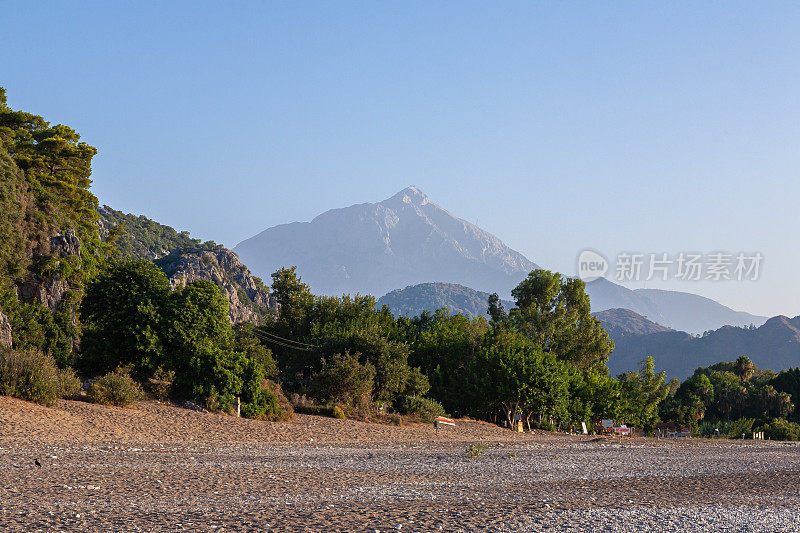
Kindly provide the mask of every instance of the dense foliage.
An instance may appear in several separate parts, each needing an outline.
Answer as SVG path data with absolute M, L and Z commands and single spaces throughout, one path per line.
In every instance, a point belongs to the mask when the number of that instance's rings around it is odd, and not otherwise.
M 57 399 L 71 396 L 80 389 L 80 383 L 72 370 L 58 368 L 52 357 L 35 350 L 0 350 L 0 395 L 10 396 L 49 406 L 54 404 Z
M 414 317 L 394 318 L 385 305 L 378 309 L 372 296 L 324 297 L 313 295 L 292 267 L 274 272 L 272 289 L 281 306 L 278 318 L 257 330 L 261 338 L 273 348 L 286 386 L 297 393 L 306 393 L 321 403 L 337 403 L 350 409 L 369 400 L 376 411 L 386 408 L 426 419 L 444 412 L 510 422 L 517 416 L 524 418 L 529 425 L 576 427 L 583 421 L 591 423 L 601 417 L 632 412 L 638 404 L 647 409 L 638 419 L 650 426 L 658 419 L 655 407 L 665 394 L 664 375 L 654 375 L 651 365 L 621 381 L 609 377 L 604 363 L 613 345 L 595 318 L 588 314 L 588 301 L 580 281 L 561 281 L 560 275 L 536 270 L 516 289 L 517 307 L 506 313 L 495 296 L 492 320 L 451 313 L 444 309 Z M 551 301 L 550 307 L 535 302 Z
M 102 376 L 93 382 L 89 387 L 87 397 L 91 402 L 106 405 L 112 405 L 120 407 L 126 407 L 142 399 L 143 393 L 140 385 L 126 372 L 122 370 L 116 370 Z
M 140 381 L 166 373 L 173 375 L 172 391 L 176 396 L 206 403 L 222 410 L 231 410 L 236 396 L 241 398 L 243 413 L 255 417 L 278 417 L 279 399 L 267 384 L 267 378 L 275 373 L 276 366 L 271 354 L 254 336 L 253 326 L 243 325 L 234 330 L 228 318 L 228 303 L 213 282 L 198 279 L 180 290 L 170 291 L 165 275 L 152 263 L 145 260 L 128 260 L 108 263 L 89 285 L 81 307 L 81 316 L 86 325 L 80 367 L 87 376 L 99 374 L 121 367 L 130 368 L 136 378 Z
M 138 216 L 117 211 L 106 206 L 99 209 L 102 221 L 108 230 L 115 228 L 118 235 L 116 239 L 116 247 L 122 258 L 129 259 L 141 258 L 150 259 L 159 258 L 176 249 L 217 248 L 217 244 L 211 241 L 203 243 L 198 239 L 191 238 L 188 232 L 184 231 L 180 232 L 169 226 L 161 224 L 142 215 Z
M 50 354 L 62 368 L 72 362 L 74 345 L 80 334 L 80 327 L 75 318 L 84 283 L 93 276 L 113 245 L 114 235 L 105 243 L 101 243 L 97 227 L 97 200 L 90 192 L 91 161 L 97 150 L 80 140 L 78 133 L 64 125 L 51 125 L 40 116 L 10 109 L 7 105 L 4 89 L 0 88 L 0 310 L 7 315 L 12 325 L 14 346 L 22 350 L 33 349 Z M 47 296 L 50 292 L 48 306 L 43 305 Z M 61 248 L 66 243 L 70 249 Z
M 661 417 L 698 430 L 710 436 L 718 431 L 722 436 L 741 437 L 741 433 L 748 435 L 759 428 L 775 438 L 793 438 L 793 420 L 797 419 L 794 401 L 800 391 L 797 386 L 800 369 L 786 370 L 777 375 L 771 371 L 758 369 L 747 356 L 741 356 L 735 361 L 718 363 L 709 367 L 698 368 L 693 375 L 675 388 L 673 393 L 660 405 Z

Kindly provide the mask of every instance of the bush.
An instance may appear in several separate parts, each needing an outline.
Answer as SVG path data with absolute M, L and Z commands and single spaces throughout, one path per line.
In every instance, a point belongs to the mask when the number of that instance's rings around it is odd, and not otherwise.
M 117 370 L 103 376 L 91 384 L 88 391 L 88 397 L 91 402 L 106 405 L 112 405 L 120 407 L 124 407 L 130 405 L 143 398 L 143 393 L 141 388 L 138 383 L 133 380 L 127 372 Z
M 401 402 L 400 410 L 404 415 L 408 415 L 422 422 L 433 422 L 436 417 L 447 415 L 442 405 L 436 400 L 419 396 L 405 396 Z
M 336 354 L 327 359 L 322 359 L 322 368 L 313 378 L 310 385 L 310 395 L 324 404 L 339 404 L 346 410 L 367 411 L 364 407 L 370 403 L 372 393 L 375 370 L 374 366 L 368 363 L 362 365 L 359 361 L 358 354 L 351 355 L 347 351 L 343 354 Z
M 0 395 L 10 396 L 48 406 L 53 405 L 58 398 L 74 395 L 80 388 L 80 383 L 71 369 L 60 370 L 52 357 L 34 350 L 21 351 L 9 350 L 1 350 L 0 355 Z
M 779 418 L 772 420 L 761 428 L 764 433 L 764 437 L 772 440 L 787 441 L 793 441 L 800 440 L 800 426 L 796 423 L 788 421 L 784 419 Z
M 699 426 L 699 433 L 706 437 L 711 437 L 715 436 L 715 429 L 719 429 L 719 437 L 731 439 L 741 439 L 743 433 L 747 437 L 752 436 L 752 433 L 755 420 L 753 419 L 742 418 L 734 421 L 712 421 L 704 420 Z
M 242 416 L 249 418 L 272 421 L 286 421 L 291 420 L 294 416 L 294 409 L 284 394 L 279 384 L 269 380 L 263 379 L 260 390 L 253 401 L 246 403 L 242 405 Z
M 340 419 L 346 418 L 345 412 L 337 405 L 319 405 L 304 395 L 293 393 L 291 396 L 291 404 L 295 412 L 312 415 L 323 416 Z

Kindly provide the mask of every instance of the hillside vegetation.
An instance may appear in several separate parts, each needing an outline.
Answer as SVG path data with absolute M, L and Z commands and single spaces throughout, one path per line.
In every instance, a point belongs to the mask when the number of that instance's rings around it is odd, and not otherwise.
M 438 282 L 440 283 L 425 283 L 394 290 L 381 297 L 378 301 L 378 305 L 387 305 L 395 315 L 412 317 L 419 315 L 425 311 L 432 313 L 439 309 L 446 308 L 452 314 L 461 314 L 474 317 L 487 316 L 490 294 L 472 289 L 458 284 Z M 506 309 L 512 308 L 514 304 L 508 300 L 503 302 Z

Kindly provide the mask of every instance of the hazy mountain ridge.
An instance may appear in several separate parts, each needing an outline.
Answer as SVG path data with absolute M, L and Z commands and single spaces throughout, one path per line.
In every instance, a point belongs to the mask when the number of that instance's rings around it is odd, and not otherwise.
M 590 297 L 593 313 L 615 308 L 629 309 L 655 323 L 677 330 L 693 333 L 701 333 L 727 325 L 744 327 L 752 324 L 758 326 L 766 322 L 767 318 L 731 309 L 711 299 L 687 292 L 652 289 L 640 289 L 632 290 L 605 279 L 601 278 L 586 284 L 586 290 Z
M 447 308 L 451 314 L 460 314 L 477 317 L 482 316 L 488 319 L 487 314 L 489 293 L 476 290 L 457 284 L 439 282 L 414 285 L 392 291 L 381 297 L 378 301 L 378 305 L 387 305 L 396 316 L 416 316 L 425 311 L 433 312 L 441 308 Z M 515 305 L 512 301 L 503 301 L 506 311 Z
M 456 216 L 432 202 L 416 187 L 408 187 L 390 198 L 379 203 L 365 203 L 327 211 L 309 221 L 274 226 L 239 244 L 233 249 L 253 271 L 262 276 L 267 276 L 282 266 L 295 265 L 303 279 L 314 291 L 326 294 L 359 293 L 383 294 L 399 287 L 442 280 L 475 288 L 507 294 L 536 265 L 518 252 L 507 247 L 499 238 Z
M 742 327 L 726 326 L 698 337 L 682 331 L 657 332 L 641 335 L 625 335 L 614 337 L 615 347 L 609 361 L 609 367 L 614 374 L 634 369 L 647 355 L 654 356 L 658 370 L 666 370 L 670 377 L 686 378 L 698 367 L 711 365 L 718 361 L 733 360 L 742 355 L 746 355 L 760 368 L 777 371 L 800 365 L 800 317 L 775 316 L 759 327 Z
M 674 330 L 653 322 L 629 309 L 614 308 L 592 314 L 600 320 L 602 325 L 612 339 L 616 339 L 628 335 L 643 335 Z

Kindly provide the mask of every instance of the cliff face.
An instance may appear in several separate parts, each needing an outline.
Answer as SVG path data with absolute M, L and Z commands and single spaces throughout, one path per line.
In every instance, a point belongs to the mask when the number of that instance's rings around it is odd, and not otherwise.
M 215 283 L 229 302 L 229 318 L 233 324 L 244 322 L 262 323 L 268 316 L 277 310 L 277 304 L 261 281 L 252 275 L 248 269 L 239 260 L 236 253 L 221 247 L 211 249 L 201 249 L 175 250 L 163 258 L 154 261 L 166 274 L 173 288 L 181 288 L 193 281 L 201 279 Z
M 0 309 L 0 348 L 12 348 L 12 330 L 10 322 Z
M 57 309 L 64 296 L 70 289 L 69 284 L 56 272 L 48 275 L 37 273 L 33 274 L 26 280 L 17 284 L 18 294 L 20 301 L 27 303 L 37 302 L 53 311 Z M 57 270 L 61 261 L 74 257 L 80 258 L 81 252 L 81 241 L 73 230 L 68 230 L 61 234 L 52 236 L 49 240 L 49 249 L 46 256 L 53 260 L 53 270 Z

